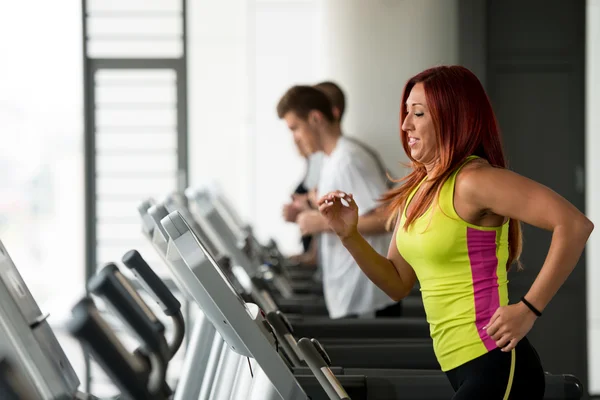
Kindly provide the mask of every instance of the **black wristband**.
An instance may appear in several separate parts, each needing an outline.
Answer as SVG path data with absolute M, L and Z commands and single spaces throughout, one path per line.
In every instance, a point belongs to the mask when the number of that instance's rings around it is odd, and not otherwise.
M 523 297 L 522 296 L 521 300 L 537 317 L 541 317 L 542 315 L 542 313 L 537 309 Z

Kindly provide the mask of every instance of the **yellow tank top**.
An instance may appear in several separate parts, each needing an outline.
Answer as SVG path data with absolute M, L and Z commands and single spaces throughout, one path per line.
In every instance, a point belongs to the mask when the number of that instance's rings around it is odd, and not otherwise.
M 422 296 L 436 356 L 443 371 L 451 370 L 496 348 L 495 341 L 489 337 L 483 328 L 489 321 L 498 307 L 508 305 L 506 264 L 508 259 L 508 222 L 498 227 L 483 227 L 470 224 L 459 217 L 454 208 L 454 190 L 456 177 L 461 167 L 477 156 L 470 156 L 443 184 L 437 201 L 405 231 L 403 227 L 408 206 L 420 184 L 410 194 L 403 209 L 396 239 L 396 243 L 400 254 L 413 268 L 420 283 Z

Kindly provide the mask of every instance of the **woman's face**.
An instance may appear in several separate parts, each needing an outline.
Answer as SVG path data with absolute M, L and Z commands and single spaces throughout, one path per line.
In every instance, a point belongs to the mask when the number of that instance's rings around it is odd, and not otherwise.
M 411 157 L 418 162 L 426 165 L 434 163 L 437 157 L 437 141 L 433 122 L 431 114 L 427 104 L 424 87 L 422 83 L 417 83 L 412 89 L 406 102 L 406 114 L 402 126 L 403 135 L 406 135 Z

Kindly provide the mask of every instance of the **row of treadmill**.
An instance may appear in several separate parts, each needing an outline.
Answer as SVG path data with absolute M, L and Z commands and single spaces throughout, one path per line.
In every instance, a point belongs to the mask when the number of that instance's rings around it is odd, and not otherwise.
M 142 231 L 169 271 L 174 287 L 165 283 L 145 260 L 151 257 L 132 250 L 121 256 L 121 261 L 105 265 L 87 283 L 87 294 L 73 308 L 67 328 L 95 363 L 100 366 L 120 393 L 116 398 L 138 400 L 328 400 L 355 399 L 424 400 L 451 399 L 453 390 L 435 359 L 418 287 L 402 303 L 402 317 L 369 319 L 353 318 L 333 320 L 327 316 L 321 287 L 312 269 L 293 264 L 280 253 L 275 242 L 260 243 L 217 189 L 204 188 L 169 195 L 160 203 L 148 198 L 138 208 Z M 82 392 L 80 382 L 49 324 L 21 277 L 6 248 L 0 242 L 0 399 L 96 399 L 93 394 Z M 545 400 L 580 399 L 583 395 L 582 385 L 575 376 L 546 373 Z M 136 341 L 133 348 L 124 344 L 110 319 L 119 320 Z M 178 364 L 171 362 L 177 352 L 184 352 L 184 361 Z M 183 312 L 182 298 L 195 312 Z

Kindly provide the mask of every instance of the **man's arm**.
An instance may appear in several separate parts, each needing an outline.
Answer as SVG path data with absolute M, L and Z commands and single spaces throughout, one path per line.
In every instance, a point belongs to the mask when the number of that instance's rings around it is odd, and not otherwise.
M 358 222 L 358 230 L 360 234 L 365 235 L 374 235 L 387 233 L 386 225 L 386 221 L 385 214 L 382 207 L 379 207 L 359 217 Z

